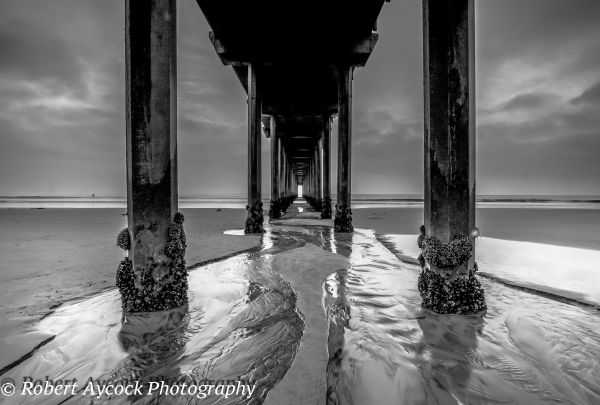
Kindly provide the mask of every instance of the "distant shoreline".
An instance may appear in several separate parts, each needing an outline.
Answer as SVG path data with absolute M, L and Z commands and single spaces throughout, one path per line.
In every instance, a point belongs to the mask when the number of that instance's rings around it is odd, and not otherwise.
M 477 196 L 477 201 L 572 201 L 576 202 L 583 201 L 591 201 L 600 202 L 600 195 L 489 195 L 481 194 Z M 10 200 L 19 199 L 46 199 L 50 200 L 59 199 L 90 200 L 97 200 L 101 199 L 112 200 L 126 200 L 126 196 L 108 196 L 102 195 L 98 196 L 82 195 L 75 196 L 63 195 L 0 195 L 0 200 L 6 199 Z M 414 201 L 423 201 L 423 196 L 416 194 L 353 194 L 353 200 L 391 200 Z M 179 196 L 179 200 L 198 200 L 245 199 L 246 197 L 242 195 L 201 195 L 199 196 Z M 269 195 L 264 194 L 262 199 L 268 199 Z M 335 192 L 331 195 L 335 198 Z
M 492 196 L 482 195 L 477 198 L 477 208 L 538 208 L 561 209 L 600 209 L 600 196 L 583 196 L 579 195 L 567 196 L 517 196 L 513 195 L 501 196 Z M 19 209 L 86 208 L 107 208 L 126 209 L 127 201 L 125 197 L 41 196 L 0 196 L 0 209 Z M 418 195 L 408 195 L 358 194 L 352 197 L 352 209 L 375 208 L 421 208 L 424 202 L 423 197 Z M 201 208 L 221 208 L 244 209 L 246 205 L 246 197 L 236 196 L 215 197 L 215 196 L 197 197 L 184 196 L 179 198 L 179 206 L 186 209 Z M 270 198 L 263 195 L 263 203 L 268 207 Z M 335 194 L 332 199 L 335 203 Z

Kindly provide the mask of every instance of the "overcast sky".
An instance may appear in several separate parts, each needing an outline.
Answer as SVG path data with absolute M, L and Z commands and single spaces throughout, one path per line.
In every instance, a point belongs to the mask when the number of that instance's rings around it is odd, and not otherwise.
M 124 25 L 124 0 L 0 0 L 0 195 L 98 195 L 117 196 L 125 194 Z M 557 194 L 600 195 L 600 0 L 477 0 L 477 185 L 479 194 Z M 379 20 L 380 39 L 366 67 L 356 71 L 354 84 L 353 193 L 423 193 L 423 119 L 421 1 L 417 0 L 393 0 L 385 5 Z M 180 195 L 222 194 L 243 195 L 246 189 L 246 96 L 230 67 L 222 66 L 208 39 L 209 28 L 195 0 L 178 0 L 178 101 L 179 183 Z M 263 140 L 263 193 L 269 190 L 268 170 L 269 140 Z

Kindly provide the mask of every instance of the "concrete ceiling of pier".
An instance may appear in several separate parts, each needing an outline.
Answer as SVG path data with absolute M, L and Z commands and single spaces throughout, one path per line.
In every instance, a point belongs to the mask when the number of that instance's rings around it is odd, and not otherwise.
M 266 0 L 262 1 L 242 2 L 197 0 L 212 30 L 210 34 L 211 41 L 223 63 L 232 66 L 240 82 L 246 91 L 248 87 L 247 65 L 252 62 L 260 66 L 259 83 L 262 93 L 262 113 L 277 117 L 277 130 L 292 166 L 298 173 L 302 173 L 313 156 L 316 145 L 323 132 L 324 121 L 337 112 L 338 102 L 338 66 L 360 66 L 365 64 L 377 40 L 376 22 L 385 0 L 335 1 L 315 1 L 291 2 Z

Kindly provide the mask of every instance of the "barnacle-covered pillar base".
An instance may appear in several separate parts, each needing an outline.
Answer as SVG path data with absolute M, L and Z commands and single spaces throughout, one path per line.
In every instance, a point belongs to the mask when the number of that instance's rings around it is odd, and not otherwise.
M 334 221 L 334 231 L 341 233 L 351 233 L 355 231 L 352 224 L 352 213 L 350 207 L 346 206 L 342 206 L 336 205 L 336 213 Z
M 126 135 L 127 189 L 127 208 L 128 228 L 119 234 L 118 245 L 128 250 L 128 257 L 120 264 L 117 276 L 117 285 L 121 293 L 123 309 L 130 312 L 142 312 L 167 310 L 187 303 L 187 283 L 184 258 L 185 248 L 185 238 L 183 234 L 183 216 L 177 213 L 177 141 L 176 102 L 177 98 L 176 35 L 176 0 L 154 0 L 146 2 L 127 0 L 125 4 L 126 10 L 125 41 L 126 59 Z
M 433 237 L 425 236 L 425 227 L 422 225 L 418 243 L 421 253 L 418 259 L 422 270 L 418 279 L 418 289 L 422 298 L 422 307 L 441 314 L 478 314 L 486 311 L 487 307 L 483 288 L 476 276 L 477 268 L 477 263 L 470 260 L 473 246 L 469 237 L 458 235 L 449 243 L 444 243 Z M 467 264 L 472 262 L 472 268 Z
M 270 203 L 270 207 L 269 212 L 268 214 L 270 219 L 277 219 L 281 218 L 281 210 L 282 212 L 279 202 L 279 200 L 274 200 L 276 201 L 271 200 Z
M 297 197 L 297 195 L 293 194 L 292 195 L 288 195 L 280 198 L 279 201 L 279 205 L 281 213 L 282 212 L 286 212 L 288 208 L 292 205 L 294 201 Z
M 263 212 L 263 202 L 258 202 L 251 206 L 247 205 L 246 208 L 248 213 L 247 218 L 245 224 L 245 228 L 244 233 L 249 234 L 264 233 L 263 223 L 264 219 Z
M 425 126 L 424 164 L 425 168 L 424 201 L 424 222 L 419 239 L 419 246 L 423 252 L 420 258 L 422 269 L 418 284 L 424 307 L 439 313 L 471 314 L 485 311 L 486 307 L 483 290 L 475 275 L 477 267 L 475 262 L 474 239 L 478 234 L 475 224 L 475 83 L 474 0 L 423 0 L 424 88 Z
M 125 258 L 120 264 L 116 276 L 116 284 L 120 292 L 123 310 L 127 312 L 148 312 L 165 311 L 180 307 L 188 303 L 188 298 L 187 294 L 188 286 L 186 264 L 185 260 L 186 240 L 183 226 L 184 216 L 178 212 L 168 230 L 167 243 L 164 253 L 168 259 L 159 264 L 169 269 L 159 277 L 155 276 L 158 263 L 152 263 L 139 271 L 134 271 L 133 264 L 129 258 Z M 121 247 L 124 239 L 123 232 L 120 233 L 117 244 Z
M 322 204 L 321 214 L 320 218 L 323 219 L 331 219 L 332 217 L 332 202 L 330 198 L 324 198 Z
M 303 197 L 305 200 L 311 207 L 315 212 L 320 212 L 322 208 L 322 200 L 310 195 L 304 195 Z
M 452 281 L 445 277 L 440 275 L 433 271 L 426 269 L 421 272 L 418 281 L 418 287 L 422 300 L 422 307 L 440 314 L 450 314 L 473 315 L 484 313 L 487 309 L 485 298 L 484 291 L 478 279 L 473 275 L 458 278 Z

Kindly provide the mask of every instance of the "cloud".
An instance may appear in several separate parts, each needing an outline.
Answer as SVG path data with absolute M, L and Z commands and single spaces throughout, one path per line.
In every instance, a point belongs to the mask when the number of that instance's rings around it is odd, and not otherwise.
M 551 94 L 531 93 L 527 94 L 523 94 L 517 95 L 501 105 L 500 110 L 503 111 L 526 110 L 537 109 L 543 107 L 549 103 L 552 96 Z
M 125 194 L 124 9 L 122 0 L 3 1 L 0 7 L 0 142 L 0 188 L 3 194 Z M 592 152 L 599 150 L 600 58 L 600 2 L 595 0 L 480 0 L 476 2 L 477 31 L 478 179 L 480 192 L 600 193 L 597 176 L 600 171 Z M 353 189 L 354 193 L 391 192 L 420 193 L 423 186 L 423 138 L 422 15 L 419 1 L 385 3 L 378 25 L 381 37 L 366 67 L 355 71 L 353 97 Z M 246 187 L 246 96 L 231 67 L 222 65 L 208 38 L 209 28 L 196 2 L 178 2 L 178 129 L 180 190 L 183 195 L 210 192 L 244 194 Z M 268 192 L 269 141 L 263 139 L 263 191 Z M 332 174 L 335 188 L 336 136 L 335 125 L 332 140 Z
M 600 81 L 589 88 L 585 90 L 582 94 L 572 99 L 571 103 L 575 105 L 585 105 L 600 106 Z
M 56 87 L 68 88 L 85 87 L 83 80 L 84 67 L 79 61 L 69 44 L 42 28 L 36 27 L 26 21 L 15 21 L 7 24 L 0 25 L 0 52 L 2 56 L 0 60 L 0 70 L 4 77 L 27 79 L 31 81 L 38 80 L 51 84 Z M 21 35 L 22 31 L 28 31 L 37 35 Z
M 561 137 L 549 138 L 544 142 L 515 144 L 498 137 L 486 137 L 485 146 L 478 149 L 478 167 L 477 182 L 478 192 L 482 194 L 555 194 L 559 193 L 579 195 L 598 195 L 600 191 L 600 180 L 596 174 L 600 171 L 600 163 L 596 155 L 600 147 L 600 133 L 596 131 L 569 133 Z

